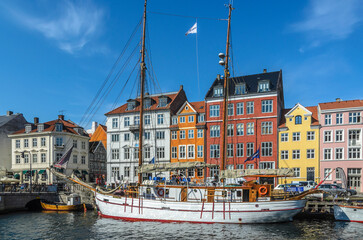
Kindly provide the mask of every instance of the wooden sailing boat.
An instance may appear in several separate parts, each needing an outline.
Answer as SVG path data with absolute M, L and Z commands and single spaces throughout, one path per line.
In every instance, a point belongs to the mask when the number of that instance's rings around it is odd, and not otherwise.
M 268 223 L 289 221 L 304 208 L 306 201 L 301 199 L 305 194 L 290 200 L 276 200 L 271 195 L 271 185 L 258 184 L 253 181 L 237 186 L 228 186 L 224 184 L 220 186 L 198 186 L 180 185 L 173 185 L 169 183 L 158 184 L 151 180 L 142 182 L 142 174 L 154 171 L 173 171 L 193 167 L 211 167 L 204 163 L 198 163 L 198 166 L 188 163 L 150 164 L 142 166 L 143 148 L 143 138 L 139 137 L 139 158 L 138 187 L 130 187 L 120 196 L 96 191 L 95 198 L 99 211 L 100 216 L 118 219 L 138 221 L 181 222 L 204 223 Z M 146 15 L 146 0 L 144 1 L 143 34 L 141 57 L 141 70 L 140 119 L 139 132 L 143 133 L 143 107 L 145 72 L 145 37 Z M 228 67 L 230 26 L 232 6 L 228 5 L 229 11 L 226 50 L 226 54 L 221 56 L 224 60 L 224 92 L 228 94 L 228 83 L 229 71 Z M 228 96 L 224 94 L 224 104 L 222 159 L 220 168 L 223 176 L 230 175 L 228 171 L 224 172 L 226 151 L 227 104 Z M 284 176 L 292 172 L 288 170 L 269 170 L 257 171 L 242 170 L 244 175 L 257 176 Z

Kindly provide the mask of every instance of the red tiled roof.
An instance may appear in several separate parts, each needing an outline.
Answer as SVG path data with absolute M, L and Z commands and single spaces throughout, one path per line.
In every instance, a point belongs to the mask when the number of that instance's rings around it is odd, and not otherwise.
M 340 101 L 323 103 L 319 103 L 320 109 L 322 110 L 337 109 L 350 108 L 359 107 L 363 107 L 363 100 L 348 100 L 346 101 Z
M 198 113 L 205 113 L 205 101 L 199 101 L 197 102 L 190 102 L 190 103 L 193 107 Z
M 312 112 L 312 121 L 311 125 L 319 125 L 318 115 L 317 106 L 313 106 L 309 107 L 304 107 L 311 112 Z M 279 128 L 283 128 L 286 127 L 286 120 L 285 116 L 291 109 L 291 108 L 289 109 L 283 109 L 282 112 L 282 116 L 280 121 Z

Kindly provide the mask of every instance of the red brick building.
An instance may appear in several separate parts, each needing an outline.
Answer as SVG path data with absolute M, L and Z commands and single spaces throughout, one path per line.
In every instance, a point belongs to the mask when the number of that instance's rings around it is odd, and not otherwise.
M 255 168 L 272 169 L 277 168 L 278 158 L 278 134 L 277 129 L 284 103 L 282 76 L 282 71 L 268 72 L 264 71 L 263 73 L 259 74 L 230 78 L 229 82 L 228 105 L 228 118 L 226 160 L 225 165 L 227 169 L 240 169 Z M 213 164 L 220 164 L 222 151 L 223 103 L 223 89 L 224 79 L 218 75 L 206 95 L 205 101 L 206 105 L 206 162 Z M 255 153 L 260 148 L 260 158 L 245 162 L 247 158 Z M 214 168 L 209 170 L 207 174 L 212 177 L 215 173 L 219 174 L 219 169 Z M 267 181 L 272 183 L 274 179 L 259 179 L 264 182 Z

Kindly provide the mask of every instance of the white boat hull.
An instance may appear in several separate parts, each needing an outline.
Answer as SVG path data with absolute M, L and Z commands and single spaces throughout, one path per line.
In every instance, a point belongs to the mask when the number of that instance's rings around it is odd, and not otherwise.
M 357 222 L 363 223 L 363 209 L 362 207 L 346 206 L 339 205 L 335 205 L 334 208 L 334 216 L 336 220 L 344 221 Z
M 215 202 L 214 204 L 209 202 L 189 202 L 167 201 L 152 199 L 116 197 L 108 195 L 97 193 L 95 199 L 101 216 L 111 218 L 133 221 L 148 221 L 171 222 L 211 223 L 234 223 L 238 224 L 245 223 L 266 223 L 285 222 L 289 221 L 305 207 L 306 201 L 302 200 L 251 202 Z

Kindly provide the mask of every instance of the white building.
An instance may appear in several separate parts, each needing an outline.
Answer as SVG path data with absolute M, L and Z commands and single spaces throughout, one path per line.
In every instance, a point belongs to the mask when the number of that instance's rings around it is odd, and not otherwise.
M 140 104 L 140 98 L 127 100 L 127 103 L 105 114 L 107 118 L 107 183 L 113 184 L 127 178 L 129 182 L 134 183 L 138 180 L 137 174 L 139 142 Z M 174 115 L 187 99 L 182 86 L 179 91 L 162 94 L 146 95 L 144 102 L 144 120 L 143 163 L 148 164 L 153 158 L 155 163 L 159 163 L 170 162 L 170 134 L 171 116 Z M 142 176 L 146 178 L 150 176 Z
M 39 123 L 39 119 L 35 118 L 34 124 L 26 123 L 23 129 L 9 135 L 12 140 L 11 148 L 12 150 L 12 170 L 15 174 L 13 175 L 20 177 L 21 182 L 30 183 L 30 168 L 32 171 L 32 183 L 41 184 L 52 184 L 57 182 L 56 177 L 47 169 L 57 161 L 73 146 L 73 149 L 66 169 L 65 174 L 69 175 L 74 172 L 84 179 L 88 180 L 88 157 L 89 139 L 88 135 L 83 128 L 68 120 L 64 120 L 64 115 L 59 115 L 58 119 L 43 123 Z

